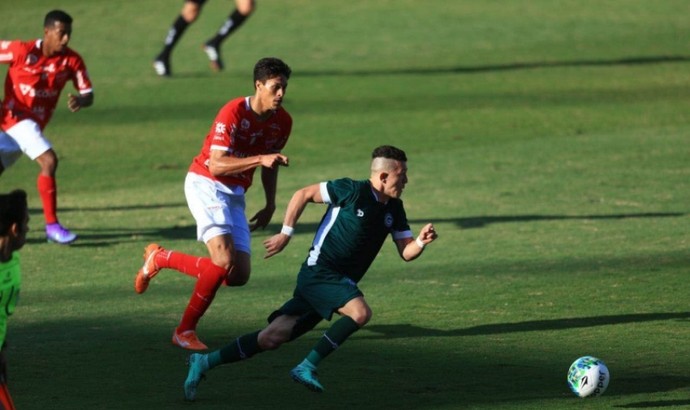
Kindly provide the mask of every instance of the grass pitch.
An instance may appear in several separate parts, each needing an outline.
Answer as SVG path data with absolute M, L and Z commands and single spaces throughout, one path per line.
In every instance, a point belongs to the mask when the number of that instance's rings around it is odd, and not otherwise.
M 73 247 L 44 244 L 42 217 L 35 187 L 36 165 L 24 158 L 0 177 L 0 189 L 25 188 L 30 195 L 32 230 L 23 253 L 23 296 L 9 327 L 10 388 L 19 409 L 329 408 L 532 409 L 681 407 L 690 405 L 687 285 L 690 185 L 690 68 L 688 6 L 684 0 L 574 1 L 351 1 L 261 0 L 255 15 L 223 46 L 228 71 L 211 74 L 199 45 L 218 28 L 232 2 L 210 1 L 173 53 L 174 79 L 157 79 L 150 65 L 181 3 L 159 0 L 129 2 L 65 0 L 59 5 L 75 17 L 72 46 L 84 56 L 95 85 L 96 105 L 75 115 L 61 105 L 46 131 L 61 159 L 58 181 L 61 220 L 82 237 Z M 170 345 L 170 337 L 190 294 L 192 280 L 165 270 L 143 296 L 133 293 L 133 280 L 144 246 L 151 241 L 186 252 L 204 254 L 181 191 L 184 175 L 218 109 L 227 99 L 252 93 L 251 69 L 257 58 L 278 55 L 294 68 L 285 105 L 295 118 L 294 132 L 286 150 L 292 165 L 280 172 L 277 213 L 269 230 L 255 234 L 253 276 L 247 287 L 221 290 L 198 330 L 204 341 L 215 348 L 264 325 L 266 315 L 288 298 L 323 207 L 311 206 L 304 215 L 290 247 L 274 259 L 262 260 L 261 240 L 279 229 L 284 207 L 293 191 L 304 185 L 339 176 L 366 177 L 370 150 L 386 142 L 407 150 L 411 178 L 404 198 L 414 231 L 433 221 L 441 237 L 419 260 L 406 265 L 387 244 L 361 285 L 374 311 L 374 318 L 319 368 L 327 391 L 319 396 L 290 381 L 287 372 L 312 346 L 320 331 L 250 361 L 215 369 L 200 386 L 198 401 L 192 406 L 181 399 L 187 353 Z M 588 353 L 605 360 L 613 377 L 603 397 L 584 401 L 569 393 L 564 377 L 573 360 Z M 0 39 L 39 37 L 43 15 L 56 5 L 44 0 L 21 0 L 1 5 Z M 259 185 L 248 193 L 248 213 L 257 212 L 263 199 Z

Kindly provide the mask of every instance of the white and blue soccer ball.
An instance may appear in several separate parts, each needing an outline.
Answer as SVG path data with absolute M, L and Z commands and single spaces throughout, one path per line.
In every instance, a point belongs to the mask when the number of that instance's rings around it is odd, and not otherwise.
M 568 385 L 574 394 L 580 397 L 594 397 L 599 396 L 605 392 L 608 386 L 610 379 L 610 374 L 608 369 L 604 362 L 597 358 L 592 356 L 583 356 L 574 361 L 570 367 L 568 372 L 567 381 Z

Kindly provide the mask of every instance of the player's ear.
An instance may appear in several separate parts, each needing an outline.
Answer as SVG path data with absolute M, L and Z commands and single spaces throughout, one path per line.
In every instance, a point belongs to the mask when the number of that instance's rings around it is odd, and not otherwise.
M 11 235 L 15 237 L 19 237 L 22 233 L 22 223 L 18 222 L 16 222 L 11 225 L 10 230 Z
M 383 183 L 385 183 L 389 174 L 388 172 L 381 172 L 379 175 L 379 180 Z
M 21 232 L 21 229 L 20 224 L 15 222 L 11 224 L 9 231 L 9 237 L 10 237 L 12 241 L 19 237 Z

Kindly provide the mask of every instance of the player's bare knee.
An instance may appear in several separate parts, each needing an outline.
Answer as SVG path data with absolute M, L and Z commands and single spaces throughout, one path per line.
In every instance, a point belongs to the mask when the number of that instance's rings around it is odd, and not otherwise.
M 360 328 L 366 325 L 370 321 L 373 314 L 370 308 L 367 307 L 362 309 L 358 309 L 357 311 L 350 315 L 350 317 Z
M 54 176 L 59 162 L 57 157 L 52 150 L 49 150 L 37 157 L 36 160 L 40 168 L 42 174 L 50 176 Z
M 230 254 L 222 253 L 216 253 L 211 256 L 211 260 L 214 265 L 221 267 L 225 269 L 229 272 L 234 270 L 234 262 Z
M 254 10 L 256 6 L 256 2 L 253 0 L 238 0 L 236 3 L 237 11 L 244 16 L 249 16 Z
M 248 269 L 244 269 L 234 264 L 228 271 L 227 276 L 225 283 L 228 286 L 241 286 L 245 285 L 248 281 L 250 276 L 250 272 Z
M 187 23 L 193 23 L 198 17 L 200 13 L 200 6 L 195 3 L 190 1 L 186 1 L 180 14 Z
M 289 341 L 289 338 L 282 334 L 282 332 L 268 331 L 263 331 L 259 334 L 258 339 L 259 347 L 263 350 L 274 350 L 278 349 L 281 345 Z
M 355 322 L 360 328 L 364 326 L 370 321 L 371 317 L 371 315 L 367 316 L 363 316 L 356 318 L 358 319 L 353 319 Z

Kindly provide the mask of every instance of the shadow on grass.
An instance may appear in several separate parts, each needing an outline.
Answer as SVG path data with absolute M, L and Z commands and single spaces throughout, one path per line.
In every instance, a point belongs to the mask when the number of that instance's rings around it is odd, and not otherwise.
M 462 229 L 482 228 L 495 223 L 516 223 L 567 220 L 621 220 L 635 218 L 659 218 L 682 217 L 688 214 L 680 212 L 648 212 L 644 213 L 589 215 L 521 215 L 485 216 L 450 218 L 442 218 L 412 219 L 408 221 L 412 224 L 423 224 L 428 222 L 439 223 L 455 223 Z M 80 229 L 78 225 L 70 226 L 79 236 L 79 240 L 70 246 L 75 247 L 103 247 L 118 243 L 124 240 L 139 239 L 150 239 L 154 240 L 167 239 L 175 240 L 182 239 L 196 240 L 196 225 L 172 226 L 168 227 L 145 229 L 126 227 L 118 228 L 96 229 L 91 228 Z M 129 210 L 170 208 L 187 206 L 181 203 L 157 204 L 109 207 L 63 208 L 61 213 L 76 212 L 86 212 L 125 211 Z M 26 243 L 33 244 L 45 243 L 41 228 L 34 227 L 30 233 Z M 317 230 L 318 223 L 300 223 L 296 231 L 296 235 L 304 234 L 311 235 Z M 280 224 L 272 223 L 262 230 L 255 232 L 259 234 L 263 233 L 267 235 L 280 230 Z M 34 209 L 30 211 L 37 219 L 42 211 Z
M 383 325 L 371 325 L 364 328 L 371 332 L 378 333 L 384 338 L 428 337 L 441 336 L 466 336 L 489 335 L 520 332 L 539 331 L 560 330 L 632 323 L 668 320 L 690 320 L 690 312 L 677 312 L 675 313 L 651 313 L 620 315 L 598 316 L 591 317 L 528 321 L 513 323 L 502 323 L 476 326 L 462 329 L 442 330 L 420 327 L 407 324 Z
M 276 352 L 267 352 L 252 359 L 214 369 L 200 387 L 197 405 L 207 409 L 226 409 L 230 401 L 233 408 L 282 409 L 325 408 L 394 409 L 416 408 L 420 409 L 489 407 L 493 403 L 503 408 L 510 402 L 517 408 L 528 408 L 531 401 L 555 404 L 566 408 L 577 399 L 567 391 L 562 363 L 557 355 L 536 365 L 529 354 L 516 349 L 511 357 L 499 352 L 500 359 L 491 358 L 495 350 L 502 347 L 485 344 L 480 354 L 465 352 L 459 346 L 473 344 L 450 340 L 412 351 L 392 346 L 382 341 L 371 343 L 348 342 L 346 354 L 330 360 L 321 378 L 328 390 L 323 395 L 313 395 L 289 380 L 288 370 L 300 360 L 319 336 L 313 333 Z M 27 408 L 188 409 L 190 405 L 182 400 L 181 385 L 187 371 L 184 361 L 189 352 L 170 345 L 169 334 L 175 319 L 164 314 L 163 309 L 141 308 L 139 317 L 98 315 L 88 318 L 15 324 L 12 352 L 12 363 L 22 363 L 12 372 L 14 393 Z M 622 400 L 632 394 L 668 392 L 687 387 L 690 383 L 690 377 L 648 373 L 639 369 L 626 369 L 622 363 L 606 396 L 606 400 Z M 690 317 L 688 312 L 673 314 L 621 315 L 622 320 L 604 319 L 603 322 L 658 320 Z M 620 404 L 616 407 L 639 408 L 688 404 L 683 400 Z M 224 324 L 203 330 L 216 335 L 209 339 L 234 340 L 218 335 L 238 332 L 237 325 Z M 436 336 L 434 332 L 423 330 L 422 336 Z M 74 385 L 79 385 L 78 395 L 71 393 Z M 60 377 L 54 377 L 54 369 L 60 369 Z M 486 330 L 469 335 L 488 334 Z M 552 327 L 541 325 L 542 331 Z
M 360 76 L 426 74 L 467 74 L 491 72 L 546 68 L 561 67 L 602 66 L 618 66 L 672 63 L 685 63 L 690 61 L 690 56 L 680 55 L 662 55 L 660 56 L 638 56 L 607 60 L 601 59 L 597 60 L 591 59 L 567 61 L 543 61 L 467 66 L 428 68 L 406 68 L 379 70 L 302 70 L 294 75 L 299 77 L 336 76 Z
M 213 369 L 201 386 L 197 405 L 207 410 L 234 408 L 268 409 L 343 408 L 372 409 L 420 409 L 496 407 L 535 408 L 532 402 L 555 404 L 551 408 L 574 408 L 576 398 L 567 391 L 562 353 L 555 347 L 542 352 L 520 343 L 505 353 L 506 344 L 492 343 L 481 336 L 513 332 L 543 331 L 655 321 L 690 319 L 689 312 L 659 312 L 488 324 L 446 331 L 403 324 L 367 326 L 323 367 L 322 381 L 327 387 L 326 394 L 313 395 L 290 380 L 288 373 L 322 335 L 317 330 L 273 352 L 258 355 L 254 358 Z M 13 393 L 23 409 L 190 409 L 190 404 L 182 401 L 181 386 L 187 372 L 184 360 L 190 352 L 171 346 L 170 335 L 190 289 L 177 286 L 160 288 L 154 297 L 134 295 L 127 275 L 127 285 L 68 287 L 59 291 L 47 290 L 29 292 L 12 326 L 11 354 Z M 690 380 L 679 366 L 673 366 L 675 358 L 669 356 L 668 365 L 619 360 L 612 383 L 604 399 L 609 404 L 625 405 L 632 394 L 669 392 L 690 386 Z M 206 342 L 215 349 L 264 324 L 235 308 L 250 306 L 238 300 L 225 303 L 227 314 L 212 308 L 200 329 Z M 402 343 L 392 343 L 385 338 L 416 338 Z M 642 396 L 644 400 L 663 399 L 659 396 Z M 638 353 L 628 351 L 627 357 L 636 358 Z
M 535 214 L 529 215 L 482 216 L 470 217 L 462 217 L 451 221 L 455 222 L 463 229 L 481 228 L 491 224 L 498 223 L 533 222 L 538 221 L 575 220 L 615 220 L 635 218 L 656 218 L 679 217 L 685 216 L 687 213 L 675 212 L 647 212 L 643 213 L 615 214 L 591 215 L 539 215 Z
M 103 247 L 117 244 L 126 240 L 135 240 L 154 239 L 158 240 L 162 238 L 172 240 L 183 239 L 196 240 L 196 226 L 190 225 L 183 226 L 174 226 L 163 228 L 148 229 L 126 228 L 98 229 L 86 228 L 88 229 L 81 229 L 77 226 L 69 226 L 78 236 L 78 240 L 68 246 L 73 247 Z M 41 229 L 39 234 L 31 233 L 27 241 L 28 244 L 41 244 L 46 242 Z
M 672 407 L 685 407 L 690 406 L 690 400 L 662 400 L 658 401 L 648 401 L 623 405 L 617 405 L 613 407 L 620 408 L 649 408 Z
M 188 205 L 184 202 L 178 202 L 174 203 L 146 204 L 123 205 L 113 206 L 94 206 L 64 207 L 60 207 L 59 211 L 67 213 L 70 212 L 93 212 L 116 211 L 145 210 L 149 209 L 152 210 L 156 210 L 172 208 L 181 208 L 179 207 L 187 208 Z M 30 213 L 38 215 L 42 214 L 42 209 L 35 208 L 30 209 Z
M 484 325 L 452 330 L 443 330 L 419 327 L 408 324 L 380 325 L 369 325 L 364 329 L 379 334 L 378 336 L 358 335 L 364 339 L 417 338 L 422 339 L 432 337 L 470 337 L 522 332 L 538 332 L 646 322 L 690 319 L 690 312 L 677 312 L 673 313 L 651 313 L 542 320 Z M 606 396 L 619 396 L 623 397 L 633 394 L 666 392 L 690 387 L 690 377 L 665 374 L 639 374 L 639 369 L 626 369 L 627 365 L 622 363 L 617 368 L 615 380 Z M 498 368 L 493 379 L 498 385 L 506 386 L 518 377 L 533 377 L 537 381 L 543 375 L 528 366 L 497 364 Z M 682 406 L 690 404 L 690 400 L 667 400 L 642 402 L 615 406 L 622 408 L 644 408 Z M 497 393 L 489 387 L 485 387 L 485 394 L 490 395 Z M 551 376 L 545 378 L 544 383 L 552 383 Z M 481 363 L 474 363 L 470 366 L 481 366 Z M 520 396 L 512 391 L 509 395 Z M 533 372 L 533 376 L 525 376 Z

